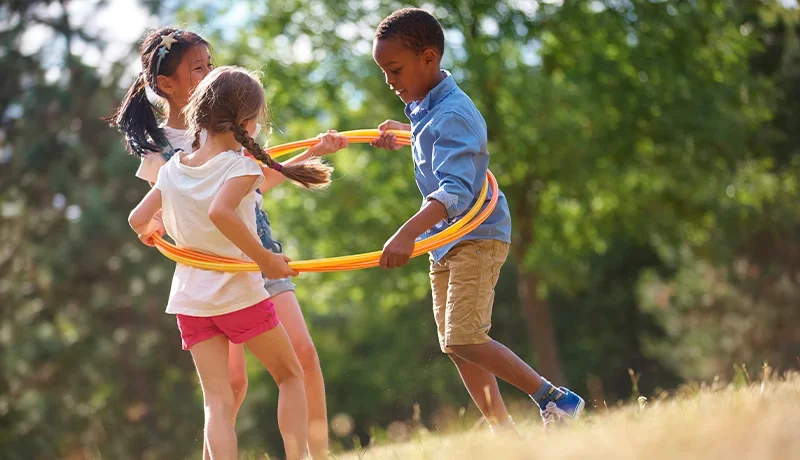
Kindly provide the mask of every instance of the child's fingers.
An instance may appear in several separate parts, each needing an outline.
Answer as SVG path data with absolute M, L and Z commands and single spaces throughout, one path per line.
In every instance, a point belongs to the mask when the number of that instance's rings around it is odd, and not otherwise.
M 398 145 L 397 146 L 396 135 L 393 133 L 383 133 L 380 137 L 372 141 L 371 144 L 376 147 L 380 148 L 384 148 L 394 150 L 400 149 Z
M 396 135 L 393 133 L 387 133 L 386 136 L 386 140 L 385 144 L 386 148 L 393 150 L 398 150 L 399 148 L 397 141 Z
M 299 272 L 296 270 L 290 268 L 286 276 L 293 277 L 299 276 Z
M 371 143 L 374 147 L 379 148 L 384 148 L 385 146 L 385 138 L 382 136 L 373 140 Z
M 402 127 L 403 127 L 401 123 L 393 120 L 386 120 L 378 126 L 378 130 L 383 134 L 388 130 L 398 129 L 402 129 Z

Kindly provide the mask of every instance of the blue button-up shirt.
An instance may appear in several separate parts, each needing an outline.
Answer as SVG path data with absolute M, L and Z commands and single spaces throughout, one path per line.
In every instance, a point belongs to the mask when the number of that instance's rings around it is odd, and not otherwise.
M 411 123 L 412 133 L 412 150 L 417 184 L 424 198 L 423 205 L 429 200 L 436 200 L 445 205 L 449 219 L 440 222 L 419 238 L 427 238 L 444 230 L 470 209 L 474 204 L 486 179 L 489 157 L 487 149 L 487 129 L 484 119 L 471 100 L 457 85 L 449 72 L 444 71 L 447 77 L 433 88 L 421 102 L 412 102 L 406 106 L 405 112 Z M 479 239 L 493 239 L 510 243 L 511 221 L 508 205 L 504 195 L 501 191 L 496 207 L 487 220 L 469 234 L 456 241 L 431 252 L 434 260 L 438 261 L 454 246 L 461 241 Z

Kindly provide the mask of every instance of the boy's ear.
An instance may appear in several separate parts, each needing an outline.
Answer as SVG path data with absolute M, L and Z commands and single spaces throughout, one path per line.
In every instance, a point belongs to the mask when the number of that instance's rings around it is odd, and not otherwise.
M 432 48 L 429 47 L 424 49 L 422 54 L 424 61 L 426 65 L 434 63 L 436 63 L 439 57 L 437 52 Z

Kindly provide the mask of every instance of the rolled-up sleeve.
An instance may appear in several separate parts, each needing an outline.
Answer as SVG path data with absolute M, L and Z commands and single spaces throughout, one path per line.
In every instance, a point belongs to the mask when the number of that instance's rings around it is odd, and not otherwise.
M 443 115 L 435 127 L 432 157 L 432 171 L 439 183 L 438 189 L 428 195 L 425 200 L 435 200 L 441 202 L 446 208 L 448 217 L 453 218 L 467 211 L 475 197 L 472 187 L 476 173 L 474 158 L 481 150 L 480 138 L 465 118 L 455 113 L 448 113 Z

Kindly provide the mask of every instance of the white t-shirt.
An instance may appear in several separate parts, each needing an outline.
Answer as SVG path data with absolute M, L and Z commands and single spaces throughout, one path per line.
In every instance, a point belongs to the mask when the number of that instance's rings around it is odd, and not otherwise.
M 136 177 L 152 183 L 156 181 L 160 167 L 167 163 L 161 152 L 147 152 L 142 158 L 142 160 L 136 173 Z M 187 130 L 182 130 L 173 128 L 164 125 L 162 129 L 172 149 L 180 149 L 186 152 L 190 152 L 194 150 L 192 146 L 194 139 L 188 135 Z M 200 136 L 201 146 L 206 140 L 206 132 L 202 131 Z
M 243 176 L 254 176 L 253 185 L 236 209 L 237 214 L 242 218 L 251 234 L 257 239 L 255 214 L 256 194 L 252 193 L 264 180 L 258 163 L 238 152 L 227 151 L 219 154 L 202 165 L 195 167 L 185 165 L 179 160 L 189 152 L 179 152 L 159 170 L 154 187 L 160 190 L 162 195 L 162 217 L 167 232 L 175 241 L 178 247 L 196 250 L 219 256 L 250 261 L 251 259 L 221 233 L 208 217 L 210 205 L 225 182 L 230 179 Z M 198 269 L 177 263 L 166 313 L 204 317 L 224 314 L 247 308 L 269 297 L 260 272 L 225 273 Z
M 137 177 L 151 183 L 155 183 L 158 176 L 159 170 L 166 162 L 162 153 L 149 151 L 143 156 L 135 177 Z M 180 149 L 185 152 L 193 152 L 192 146 L 194 139 L 188 135 L 187 130 L 181 130 L 164 125 L 162 128 L 167 139 L 172 149 Z M 256 204 L 260 209 L 263 205 L 263 197 L 260 193 L 256 193 Z M 207 138 L 207 134 L 204 129 L 200 135 L 200 144 L 204 144 Z M 260 123 L 257 127 L 256 134 L 260 131 Z

